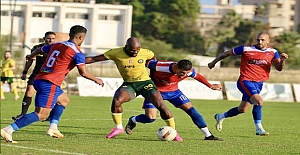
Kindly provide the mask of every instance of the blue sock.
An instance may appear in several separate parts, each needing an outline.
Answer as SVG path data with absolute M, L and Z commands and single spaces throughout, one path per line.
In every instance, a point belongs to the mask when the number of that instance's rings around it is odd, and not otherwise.
M 254 105 L 252 111 L 254 122 L 256 124 L 261 123 L 262 119 L 262 106 L 260 106 Z
M 224 114 L 226 118 L 229 117 L 233 117 L 239 115 L 241 112 L 238 111 L 238 107 L 233 107 L 235 108 L 232 108 L 229 110 Z
M 207 127 L 206 123 L 204 119 L 200 113 L 193 107 L 186 111 L 186 112 L 191 118 L 196 126 L 200 129 L 201 128 Z
M 50 124 L 52 123 L 57 124 L 58 124 L 58 123 L 63 112 L 65 108 L 64 106 L 57 104 L 56 104 L 50 113 Z
M 144 123 L 151 123 L 155 121 L 155 119 L 151 119 L 144 114 L 141 114 L 135 117 L 135 118 L 137 122 Z
M 14 130 L 18 130 L 31 124 L 35 122 L 39 121 L 39 119 L 38 115 L 34 112 L 31 113 L 27 114 L 26 114 L 19 119 L 17 120 L 13 123 L 10 125 L 12 126 Z

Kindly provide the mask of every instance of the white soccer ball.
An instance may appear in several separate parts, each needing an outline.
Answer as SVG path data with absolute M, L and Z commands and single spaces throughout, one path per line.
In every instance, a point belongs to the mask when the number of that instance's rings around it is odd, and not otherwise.
M 177 131 L 173 128 L 169 126 L 162 126 L 164 127 L 160 127 L 157 131 L 157 136 L 160 140 L 167 141 L 171 141 L 176 137 L 177 133 Z

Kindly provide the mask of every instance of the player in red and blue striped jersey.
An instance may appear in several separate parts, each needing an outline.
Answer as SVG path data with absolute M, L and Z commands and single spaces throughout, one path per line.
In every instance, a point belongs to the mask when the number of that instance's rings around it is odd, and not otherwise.
M 211 70 L 217 62 L 229 56 L 241 55 L 240 75 L 237 82 L 237 86 L 241 93 L 243 94 L 241 102 L 239 106 L 228 110 L 228 111 L 220 114 L 216 114 L 215 118 L 217 122 L 216 125 L 217 130 L 222 131 L 222 124 L 225 119 L 229 117 L 233 117 L 245 112 L 253 105 L 252 111 L 254 122 L 256 129 L 256 135 L 265 136 L 269 135 L 269 133 L 265 131 L 262 125 L 262 111 L 263 99 L 259 94 L 262 88 L 264 81 L 268 80 L 272 63 L 273 63 L 277 71 L 282 71 L 286 59 L 288 59 L 288 55 L 285 53 L 279 54 L 277 50 L 272 48 L 268 47 L 269 39 L 269 35 L 265 33 L 259 33 L 256 39 L 258 44 L 251 46 L 240 46 L 232 49 L 221 54 L 214 59 L 208 66 Z
M 68 73 L 76 66 L 80 75 L 88 79 L 93 81 L 98 84 L 103 86 L 103 81 L 95 77 L 86 69 L 85 60 L 85 56 L 80 50 L 78 46 L 80 46 L 84 40 L 86 35 L 87 30 L 82 26 L 76 25 L 71 28 L 69 33 L 70 39 L 67 41 L 62 42 L 54 43 L 50 45 L 44 46 L 33 51 L 30 55 L 25 58 L 31 59 L 38 54 L 42 52 L 47 53 L 47 58 L 40 71 L 37 75 L 34 82 L 34 88 L 36 89 L 35 106 L 35 111 L 31 113 L 25 115 L 8 126 L 2 129 L 1 130 L 1 135 L 6 141 L 11 143 L 15 143 L 12 138 L 12 134 L 13 132 L 31 124 L 40 120 L 44 120 L 49 114 L 52 109 L 52 113 L 50 117 L 50 126 L 46 134 L 56 138 L 61 138 L 64 136 L 58 131 L 57 125 L 63 112 L 65 108 L 69 103 L 69 99 L 67 95 L 63 91 L 60 86 Z
M 191 118 L 195 125 L 201 130 L 205 137 L 205 140 L 222 140 L 222 139 L 214 136 L 209 130 L 204 119 L 201 115 L 193 106 L 190 100 L 179 90 L 178 85 L 179 82 L 189 77 L 193 78 L 198 81 L 202 83 L 208 87 L 214 90 L 221 90 L 222 86 L 219 84 L 211 84 L 207 81 L 205 77 L 195 71 L 192 67 L 192 63 L 188 60 L 181 60 L 177 62 L 167 61 L 162 61 L 152 60 L 147 63 L 147 67 L 151 70 L 150 75 L 151 79 L 153 80 L 155 84 L 162 96 L 164 100 L 168 101 L 176 107 L 181 109 L 187 113 Z M 155 121 L 157 113 L 157 109 L 155 107 L 150 101 L 144 100 L 143 107 L 145 110 L 145 114 L 141 114 L 137 116 L 130 117 L 127 125 L 125 130 L 127 134 L 132 134 L 137 122 L 144 123 L 151 123 Z

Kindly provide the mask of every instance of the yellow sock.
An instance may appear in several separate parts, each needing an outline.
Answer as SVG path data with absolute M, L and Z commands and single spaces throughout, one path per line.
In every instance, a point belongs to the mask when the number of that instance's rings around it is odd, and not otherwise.
M 18 89 L 17 88 L 13 88 L 14 97 L 15 96 L 19 96 L 18 93 Z
M 0 93 L 1 97 L 4 97 L 3 87 L 1 83 Z
M 19 96 L 18 93 L 17 87 L 15 83 L 11 83 L 11 88 L 13 92 L 15 97 L 18 96 Z
M 168 126 L 169 126 L 175 129 L 175 124 L 174 117 L 171 118 L 166 120 L 164 120 Z
M 114 122 L 117 126 L 117 128 L 123 128 L 122 123 L 122 113 L 112 113 L 112 117 Z

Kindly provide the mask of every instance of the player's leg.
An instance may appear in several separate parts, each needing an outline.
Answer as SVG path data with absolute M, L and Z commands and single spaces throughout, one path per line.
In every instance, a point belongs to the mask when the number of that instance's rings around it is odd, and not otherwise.
M 129 119 L 127 124 L 125 128 L 126 133 L 130 135 L 131 134 L 133 133 L 133 129 L 136 127 L 136 123 L 151 123 L 155 121 L 156 119 L 157 114 L 157 110 L 154 105 L 146 100 L 144 100 L 143 105 L 143 109 L 145 109 L 145 114 L 141 114 L 136 116 L 131 116 Z
M 3 85 L 7 78 L 6 77 L 2 77 L 1 75 L 1 83 L 0 92 L 1 100 L 4 100 L 5 98 L 3 89 Z
M 250 96 L 251 96 L 257 93 L 257 89 L 255 85 L 250 81 L 242 80 L 238 80 L 237 82 L 237 86 L 241 93 L 243 94 L 242 99 L 239 106 L 238 107 L 234 107 L 223 113 L 217 114 L 215 116 L 216 122 L 216 129 L 219 131 L 223 130 L 222 129 L 222 125 L 224 120 L 229 117 L 233 117 L 246 112 L 252 105 L 251 106 Z
M 54 107 L 50 113 L 50 115 L 48 116 L 50 123 L 49 127 L 46 133 L 51 136 L 55 138 L 62 138 L 64 137 L 63 133 L 62 135 L 58 129 L 58 124 L 65 108 L 69 103 L 70 101 L 69 97 L 64 93 L 61 92 L 63 92 L 60 88 L 60 92 L 63 93 L 59 95 L 57 99 L 57 102 Z
M 168 125 L 175 129 L 175 122 L 171 112 L 167 107 L 165 104 L 161 94 L 158 91 L 152 80 L 147 80 L 149 81 L 144 81 L 138 86 L 139 92 L 144 98 L 150 102 L 160 111 L 160 115 L 163 120 L 165 120 Z
M 12 91 L 13 91 L 14 95 L 14 100 L 17 100 L 21 97 L 18 95 L 18 91 L 16 83 L 14 83 L 13 78 L 14 77 L 8 77 L 8 82 L 10 86 Z
M 179 108 L 187 113 L 190 117 L 194 123 L 201 131 L 205 137 L 205 140 L 223 140 L 220 138 L 216 137 L 210 132 L 204 119 L 200 113 L 195 109 L 190 101 L 180 90 L 175 90 L 177 91 L 169 92 L 168 95 L 164 95 L 164 93 L 162 93 L 162 96 L 168 96 L 167 100 L 177 108 Z
M 254 94 L 254 95 L 250 97 L 251 102 L 253 103 L 252 115 L 253 115 L 254 122 L 256 129 L 256 135 L 265 136 L 269 135 L 269 133 L 265 131 L 262 125 L 262 112 L 263 100 L 261 96 L 259 94 L 262 88 L 263 83 L 261 82 L 254 82 L 257 88 L 258 94 Z
M 113 120 L 116 125 L 116 128 L 113 128 L 110 133 L 105 137 L 108 138 L 114 138 L 115 136 L 124 132 L 124 129 L 122 123 L 122 114 L 123 110 L 122 105 L 123 103 L 128 102 L 136 97 L 135 92 L 135 91 L 132 86 L 132 83 L 123 83 L 116 91 L 112 101 L 111 110 Z
M 34 85 L 37 92 L 35 100 L 35 103 L 36 107 L 34 112 L 25 115 L 8 126 L 2 129 L 1 130 L 1 136 L 8 142 L 13 142 L 12 138 L 12 134 L 13 132 L 29 125 L 40 120 L 42 120 L 46 118 L 49 114 L 51 110 L 56 102 L 58 96 L 55 91 L 58 86 L 54 85 L 50 82 L 42 80 L 37 80 Z
M 164 100 L 161 94 L 157 89 L 153 81 L 151 80 L 141 82 L 139 86 L 136 86 L 139 91 L 139 92 L 144 98 L 150 102 L 160 111 L 160 115 L 162 119 L 166 122 L 167 125 L 175 129 L 176 129 L 175 121 L 171 112 L 167 107 L 164 102 Z M 176 136 L 174 139 L 174 141 L 183 141 L 183 139 L 179 136 L 178 132 Z
M 29 77 L 27 84 L 26 90 L 23 98 L 22 103 L 21 113 L 18 115 L 14 117 L 12 117 L 13 120 L 17 120 L 18 119 L 22 116 L 26 114 L 32 101 L 32 97 L 35 93 L 36 92 L 33 86 L 34 80 L 34 78 L 31 78 Z

